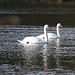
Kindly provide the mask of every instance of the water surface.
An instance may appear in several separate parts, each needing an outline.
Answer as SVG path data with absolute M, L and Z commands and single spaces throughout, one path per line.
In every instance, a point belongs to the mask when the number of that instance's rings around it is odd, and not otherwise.
M 61 75 L 59 74 L 64 75 L 74 75 L 75 73 L 75 27 L 66 27 L 60 28 L 60 32 L 62 39 L 58 40 L 60 39 L 54 40 L 50 40 L 48 44 L 40 44 L 36 45 L 38 44 L 32 45 L 22 45 L 17 42 L 18 39 L 21 40 L 25 37 L 28 36 L 35 36 L 39 35 L 43 33 L 43 26 L 27 25 L 0 25 L 0 74 L 3 75 L 22 75 L 20 74 L 25 75 L 56 75 L 54 74 Z M 48 30 L 48 32 L 52 32 L 56 34 L 56 27 L 52 27 L 52 29 Z
M 75 20 L 74 22 L 75 16 L 75 8 L 73 7 L 26 7 L 24 8 L 17 8 L 13 9 L 15 8 L 11 9 L 0 9 L 0 24 L 3 25 L 11 25 L 9 24 L 14 25 L 41 25 L 48 24 L 52 26 L 57 26 L 55 25 L 59 22 L 63 24 L 63 26 L 75 26 Z

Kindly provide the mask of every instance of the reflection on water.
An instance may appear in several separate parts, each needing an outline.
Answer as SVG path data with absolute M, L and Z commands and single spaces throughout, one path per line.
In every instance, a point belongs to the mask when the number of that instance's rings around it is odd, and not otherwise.
M 9 24 L 14 25 L 15 24 L 16 25 L 20 24 L 21 20 L 18 16 L 12 15 L 14 16 L 11 15 L 7 15 L 9 16 L 5 16 L 1 17 L 0 22 L 1 26 L 3 24 Z
M 66 28 L 60 29 L 60 32 L 62 39 L 49 40 L 49 43 L 48 44 L 44 44 L 36 45 L 38 44 L 32 45 L 22 45 L 16 41 L 18 40 L 16 39 L 20 39 L 20 40 L 27 36 L 32 36 L 30 35 L 36 36 L 43 33 L 43 26 L 36 26 L 32 25 L 34 26 L 28 25 L 30 26 L 26 25 L 0 25 L 0 74 L 3 75 L 1 74 L 5 75 L 9 75 L 11 74 L 13 75 L 18 74 L 18 75 L 20 74 L 25 75 L 25 74 L 29 75 L 33 74 L 31 75 L 40 75 L 40 74 L 44 75 L 57 74 L 57 75 L 59 74 L 64 75 L 68 74 L 71 75 L 75 73 L 75 61 L 74 63 L 75 59 L 75 34 L 74 36 L 75 32 L 75 28 L 68 27 Z M 56 34 L 56 27 L 52 27 L 54 28 L 50 30 L 48 30 L 48 32 L 52 32 Z
M 47 46 L 47 45 L 46 43 L 43 47 L 43 69 L 46 71 L 48 69 L 48 65 L 47 60 L 48 60 L 46 55 L 47 53 L 47 48 L 46 50 Z
M 0 24 L 3 25 L 8 25 L 6 24 L 11 25 L 9 24 L 13 25 L 11 24 L 17 25 L 21 25 L 19 24 L 26 25 L 38 25 L 51 24 L 49 25 L 54 26 L 59 22 L 60 22 L 64 25 L 62 26 L 74 26 L 75 24 L 75 20 L 74 22 L 75 17 L 74 13 L 75 15 L 75 8 L 67 7 L 46 7 L 42 8 L 44 7 L 38 7 L 34 8 L 26 7 L 28 8 L 23 8 L 17 9 L 19 8 L 15 9 L 6 9 L 8 10 L 4 9 L 0 9 Z

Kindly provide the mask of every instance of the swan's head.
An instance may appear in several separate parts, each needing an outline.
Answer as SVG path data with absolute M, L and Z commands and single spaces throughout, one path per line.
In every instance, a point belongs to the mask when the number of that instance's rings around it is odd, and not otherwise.
M 59 27 L 63 27 L 60 22 L 59 24 L 58 22 L 57 26 Z
M 46 24 L 44 27 L 44 28 L 48 29 L 46 28 L 50 29 L 52 28 L 48 27 L 50 26 Z

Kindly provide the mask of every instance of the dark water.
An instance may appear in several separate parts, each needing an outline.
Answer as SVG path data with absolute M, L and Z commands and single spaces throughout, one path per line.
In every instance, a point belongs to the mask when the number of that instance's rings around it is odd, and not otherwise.
M 17 41 L 18 39 L 21 40 L 25 37 L 28 36 L 36 36 L 43 33 L 43 26 L 27 25 L 0 25 L 0 75 L 74 75 L 75 73 L 75 27 L 66 27 L 60 28 L 60 32 L 62 39 L 54 40 L 50 40 L 48 44 L 32 45 L 26 45 L 24 46 L 18 43 Z M 48 32 L 51 32 L 56 33 L 56 27 L 51 28 L 53 29 L 48 30 Z
M 56 6 L 58 7 L 54 7 L 48 6 L 50 7 L 32 7 L 18 8 L 11 8 L 13 9 L 7 8 L 9 9 L 1 8 L 0 11 L 0 24 L 3 25 L 41 25 L 48 24 L 52 26 L 56 26 L 57 23 L 60 22 L 64 25 L 62 26 L 71 26 L 72 27 L 73 26 L 74 28 L 75 24 L 75 8 L 73 7 L 62 7 Z

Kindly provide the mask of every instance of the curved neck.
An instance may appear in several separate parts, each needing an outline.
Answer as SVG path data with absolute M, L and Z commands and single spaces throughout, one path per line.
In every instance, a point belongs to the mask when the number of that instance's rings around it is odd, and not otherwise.
M 58 24 L 57 26 L 57 36 L 59 36 L 60 38 L 59 28 Z
M 46 28 L 44 26 L 44 32 L 45 38 L 45 42 L 48 42 L 48 37 Z

